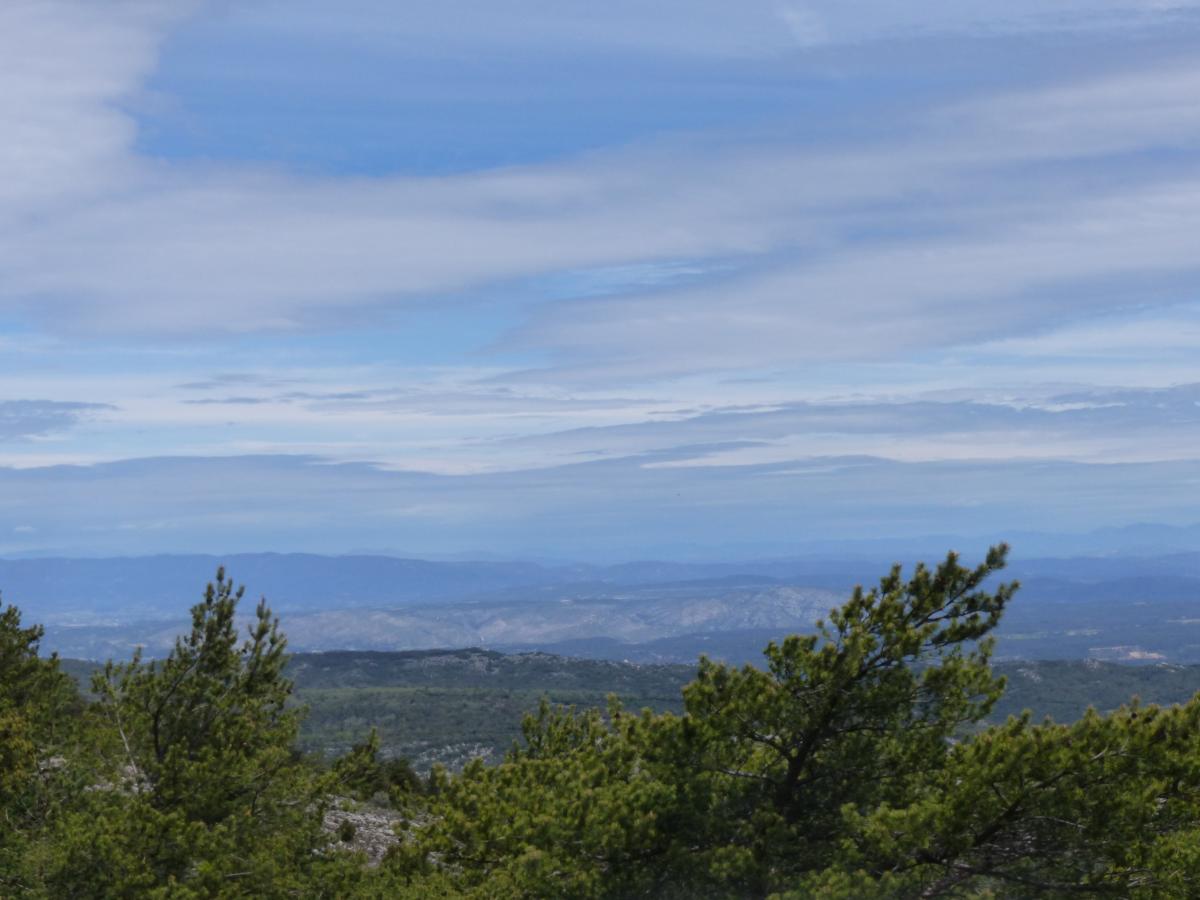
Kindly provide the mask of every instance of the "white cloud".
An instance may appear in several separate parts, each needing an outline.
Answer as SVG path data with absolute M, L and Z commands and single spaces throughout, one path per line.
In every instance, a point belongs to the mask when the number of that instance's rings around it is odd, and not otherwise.
M 1187 182 L 1063 210 L 1061 196 L 996 197 L 1038 173 L 997 174 L 997 165 L 1176 144 L 1200 137 L 1194 97 L 1200 69 L 1175 67 L 983 102 L 915 123 L 924 135 L 826 156 L 774 147 L 707 152 L 679 145 L 530 168 L 431 179 L 294 177 L 250 168 L 155 164 L 132 155 L 132 123 L 114 105 L 139 89 L 176 7 L 144 3 L 119 4 L 111 16 L 90 5 L 21 3 L 5 7 L 6 80 L 21 87 L 0 110 L 0 123 L 25 137 L 6 143 L 20 196 L 0 199 L 0 304 L 62 331 L 178 334 L 289 330 L 369 316 L 442 294 L 559 272 L 692 260 L 751 265 L 763 254 L 800 254 L 802 263 L 750 271 L 745 279 L 695 293 L 652 295 L 602 307 L 612 325 L 590 321 L 600 306 L 568 304 L 526 333 L 561 350 L 619 351 L 640 344 L 644 373 L 713 361 L 741 366 L 787 341 L 805 358 L 923 346 L 938 332 L 942 342 L 978 338 L 988 329 L 1029 322 L 1029 307 L 1016 317 L 991 316 L 982 299 L 1054 281 L 1185 262 L 1175 228 L 1192 227 L 1197 198 Z M 966 231 L 1019 215 L 1040 224 L 980 238 L 933 239 L 890 250 L 855 237 L 864 225 Z M 1065 307 L 1049 295 L 1039 301 L 1052 317 Z M 1101 250 L 1091 266 L 1080 256 L 1089 245 Z M 849 323 L 865 329 L 856 342 L 845 336 Z M 254 14 L 271 18 L 280 10 L 268 4 Z M 46 69 L 46 59 L 61 61 L 61 71 Z M 693 363 L 677 358 L 694 346 Z M 662 365 L 647 359 L 662 348 Z
M 825 261 L 788 263 L 711 285 L 627 298 L 591 300 L 555 308 L 530 327 L 525 339 L 532 345 L 550 345 L 581 361 L 620 360 L 613 373 L 628 378 L 644 378 L 715 367 L 748 367 L 900 356 L 913 351 L 978 342 L 1056 322 L 1066 314 L 1093 313 L 1134 304 L 1170 304 L 1177 300 L 1175 293 L 1148 294 L 1141 284 L 1125 288 L 1114 278 L 1198 272 L 1192 236 L 1200 226 L 1200 182 L 1188 181 L 1043 211 L 1041 219 L 975 237 L 943 236 L 908 240 L 877 248 L 851 248 Z
M 839 230 L 880 216 L 873 204 L 909 200 L 913 193 L 934 190 L 937 182 L 991 181 L 991 174 L 971 171 L 1014 151 L 984 131 L 988 144 L 905 146 L 842 159 L 753 150 L 715 157 L 628 156 L 548 167 L 437 179 L 324 180 L 251 173 L 176 171 L 142 181 L 140 187 L 10 230 L 0 252 L 0 304 L 32 311 L 53 326 L 101 331 L 177 333 L 291 329 L 452 292 L 551 272 L 688 258 L 753 256 L 773 250 L 823 251 L 839 243 Z M 751 288 L 710 289 L 709 294 L 736 290 L 741 304 L 757 293 L 836 288 L 839 306 L 855 315 L 872 314 L 882 288 L 893 291 L 898 268 L 921 266 L 920 254 L 946 255 L 948 281 L 926 301 L 936 306 L 948 286 L 989 279 L 998 266 L 1012 279 L 1021 269 L 1046 277 L 1088 275 L 1078 256 L 1049 257 L 1059 225 L 1072 252 L 1094 232 L 1099 243 L 1167 237 L 1158 251 L 1144 245 L 1121 256 L 1143 255 L 1151 265 L 1176 265 L 1180 247 L 1162 227 L 1187 226 L 1195 214 L 1194 188 L 1186 184 L 1080 206 L 1074 221 L 1058 209 L 1058 198 L 1026 199 L 1044 221 L 993 241 L 935 240 L 893 252 L 855 245 L 843 248 L 844 259 L 793 268 L 802 278 L 771 270 L 750 276 Z M 631 299 L 627 305 L 683 322 L 688 342 L 715 325 L 734 345 L 756 346 L 758 327 L 778 327 L 766 310 L 733 312 L 726 304 L 680 303 Z M 993 213 L 985 195 L 982 210 L 966 199 L 944 211 L 946 224 Z M 1120 262 L 1096 259 L 1095 274 L 1104 275 Z M 848 294 L 838 266 L 856 273 Z M 951 337 L 960 324 L 949 310 Z M 587 324 L 589 345 L 599 335 Z
M 1195 186 L 1186 182 L 1060 210 L 1058 199 L 1021 213 L 1037 223 L 987 235 L 910 241 L 895 249 L 853 242 L 840 231 L 889 217 L 877 204 L 909 204 L 894 226 L 911 217 L 914 194 L 979 191 L 984 201 L 946 200 L 941 227 L 993 214 L 994 166 L 1014 159 L 1120 150 L 1197 137 L 1200 119 L 1192 102 L 1200 70 L 1174 68 L 991 101 L 946 116 L 965 133 L 948 142 L 938 119 L 931 136 L 872 150 L 824 157 L 773 149 L 709 155 L 664 151 L 441 179 L 319 179 L 246 170 L 156 166 L 132 156 L 132 123 L 114 107 L 146 77 L 174 7 L 144 3 L 119 4 L 111 14 L 89 5 L 20 3 L 4 7 L 5 81 L 18 86 L 0 112 L 0 121 L 17 128 L 5 162 L 22 194 L 1 198 L 0 308 L 16 309 L 62 331 L 170 333 L 289 330 L 368 314 L 441 294 L 554 272 L 691 258 L 746 259 L 770 252 L 801 253 L 800 261 L 757 270 L 716 286 L 609 301 L 564 304 L 528 327 L 525 339 L 601 366 L 615 358 L 618 374 L 648 376 L 708 367 L 862 357 L 981 338 L 1059 316 L 1073 304 L 1050 291 L 1022 304 L 1008 303 L 1009 294 L 1054 288 L 1061 281 L 1188 265 L 1199 206 Z M 535 27 L 574 29 L 593 13 L 577 12 Z M 619 8 L 594 17 L 601 30 L 624 19 Z M 269 4 L 252 13 L 272 20 L 282 10 Z M 886 8 L 881 21 L 908 16 Z
M 1043 359 L 1066 359 L 1070 368 L 1079 369 L 1079 361 L 1103 361 L 1111 371 L 1131 362 L 1147 372 L 1157 370 L 1156 363 L 1195 358 L 1196 347 L 1200 347 L 1200 309 L 1195 306 L 1161 310 L 1150 316 L 1102 317 L 1033 335 L 1015 338 L 1007 338 L 981 345 L 976 351 L 980 358 L 1016 358 L 1028 363 Z M 1123 384 L 1131 384 L 1129 372 L 1122 371 L 1116 381 Z M 1159 382 L 1177 380 L 1160 376 L 1155 379 Z
M 1084 157 L 1157 148 L 1191 149 L 1200 126 L 1200 106 L 1195 99 L 1200 91 L 1200 68 L 1189 62 L 1160 65 L 1144 71 L 1134 70 L 1092 77 L 1078 82 L 994 97 L 981 102 L 954 105 L 933 115 L 949 128 L 962 130 L 981 138 L 989 135 L 994 142 L 987 152 L 1016 159 L 1053 159 L 1061 157 Z
M 0 118 L 4 139 L 0 144 L 0 223 L 24 214 L 34 215 L 101 194 L 108 194 L 131 178 L 131 154 L 136 125 L 117 105 L 136 91 L 157 62 L 157 50 L 167 27 L 188 12 L 191 0 L 120 0 L 103 3 L 73 2 L 69 0 L 8 0 L 0 8 Z

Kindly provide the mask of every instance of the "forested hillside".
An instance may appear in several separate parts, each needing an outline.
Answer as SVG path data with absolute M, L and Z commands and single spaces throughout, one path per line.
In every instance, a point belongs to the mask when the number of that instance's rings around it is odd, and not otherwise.
M 304 751 L 330 756 L 342 754 L 376 730 L 383 755 L 404 757 L 422 774 L 437 762 L 456 770 L 476 756 L 495 762 L 520 739 L 522 719 L 544 699 L 552 704 L 604 710 L 612 694 L 629 710 L 682 711 L 682 688 L 696 676 L 696 666 L 623 663 L 556 656 L 541 653 L 509 654 L 477 649 L 441 651 L 343 652 L 292 655 L 286 671 L 294 686 L 294 699 L 305 709 L 297 740 Z M 1168 704 L 1187 702 L 1200 688 L 1200 666 L 1118 664 L 1093 660 L 1027 660 L 995 663 L 992 670 L 1006 678 L 1006 689 L 986 719 L 993 724 L 1028 710 L 1034 722 L 1048 716 L 1060 722 L 1074 722 L 1090 708 L 1109 713 L 1137 696 L 1143 703 Z M 85 691 L 98 667 L 93 662 L 67 659 L 61 662 Z
M 1014 595 L 1015 585 L 993 581 L 1006 556 L 1001 546 L 976 568 L 963 568 L 953 555 L 938 567 L 888 573 L 872 591 L 859 590 L 812 633 L 767 646 L 761 667 L 736 668 L 702 659 L 673 711 L 594 708 L 595 693 L 609 685 L 633 699 L 667 694 L 681 670 L 571 663 L 540 655 L 507 658 L 481 652 L 391 656 L 329 654 L 286 662 L 284 637 L 264 603 L 244 639 L 233 624 L 240 593 L 220 572 L 167 659 L 107 665 L 82 695 L 56 659 L 38 656 L 40 633 L 9 606 L 0 622 L 0 895 L 18 897 L 713 897 L 1194 896 L 1200 884 L 1200 700 L 1166 708 L 1137 704 L 1075 719 L 1082 696 L 1117 670 L 1085 666 L 1026 666 L 1007 673 L 1020 690 L 1055 680 L 1066 725 L 1004 715 L 1005 679 L 990 665 L 991 635 Z M 453 724 L 467 691 L 487 699 L 497 720 L 537 693 L 556 691 L 586 707 L 573 712 L 544 701 L 524 723 L 521 742 L 500 760 L 418 779 L 403 761 L 388 761 L 374 735 L 334 758 L 300 754 L 302 701 L 312 697 L 314 721 L 366 722 L 388 691 L 408 691 Z M 1162 668 L 1108 681 L 1111 697 L 1154 671 L 1164 692 L 1184 691 L 1191 670 Z M 363 853 L 356 807 L 393 826 L 377 855 Z

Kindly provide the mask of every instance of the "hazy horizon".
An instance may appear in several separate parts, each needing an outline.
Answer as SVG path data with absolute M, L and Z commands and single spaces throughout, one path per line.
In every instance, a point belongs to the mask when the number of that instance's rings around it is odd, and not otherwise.
M 776 561 L 833 561 L 883 564 L 894 561 L 906 566 L 921 562 L 934 562 L 953 550 L 969 560 L 982 557 L 990 546 L 1003 542 L 1009 546 L 1011 560 L 1114 558 L 1138 559 L 1200 553 L 1200 522 L 1178 526 L 1146 522 L 1077 532 L 1014 531 L 1009 533 L 882 535 L 870 538 L 818 539 L 798 541 L 754 541 L 706 545 L 646 545 L 638 552 L 583 550 L 573 555 L 547 553 L 545 546 L 505 551 L 483 546 L 445 552 L 430 552 L 401 547 L 363 546 L 337 550 L 284 547 L 199 547 L 162 549 L 144 548 L 142 552 L 97 552 L 94 547 L 60 548 L 47 551 L 0 554 L 0 560 L 10 561 L 187 558 L 233 559 L 245 556 L 317 557 L 333 559 L 358 557 L 450 563 L 528 563 L 546 567 L 596 566 L 600 567 L 647 563 L 739 565 Z

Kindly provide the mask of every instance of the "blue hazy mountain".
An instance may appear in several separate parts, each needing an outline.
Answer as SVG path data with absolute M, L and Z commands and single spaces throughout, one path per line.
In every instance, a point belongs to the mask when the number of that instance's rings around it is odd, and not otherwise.
M 87 559 L 0 559 L 0 586 L 4 600 L 21 606 L 27 621 L 47 624 L 46 646 L 68 655 L 91 658 L 122 657 L 141 644 L 151 656 L 166 651 L 219 564 L 248 589 L 249 598 L 267 597 L 297 650 L 400 650 L 473 646 L 553 652 L 603 658 L 688 662 L 701 653 L 742 661 L 756 660 L 765 641 L 809 629 L 857 583 L 871 584 L 893 561 L 881 550 L 876 558 L 810 557 L 701 563 L 646 560 L 609 566 L 508 561 L 435 561 L 366 555 L 242 554 L 222 558 L 204 555 Z M 1200 552 L 1150 556 L 1135 555 L 1016 559 L 1005 574 L 1023 583 L 999 631 L 1001 656 L 1028 658 L 1090 658 L 1139 662 L 1200 661 Z

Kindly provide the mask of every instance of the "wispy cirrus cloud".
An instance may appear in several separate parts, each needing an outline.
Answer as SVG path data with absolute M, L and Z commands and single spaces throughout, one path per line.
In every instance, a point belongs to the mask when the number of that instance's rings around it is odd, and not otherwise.
M 35 400 L 0 400 L 0 442 L 25 441 L 68 430 L 79 423 L 99 413 L 114 410 L 113 406 L 107 404 Z
M 988 341 L 1012 334 L 1030 334 L 1069 315 L 1090 315 L 1141 304 L 1175 305 L 1180 290 L 1191 290 L 1200 274 L 1189 236 L 1200 224 L 1200 183 L 1188 180 L 1079 204 L 1070 209 L 1045 208 L 1040 218 L 971 237 L 955 235 L 903 239 L 869 248 L 858 246 L 821 261 L 790 261 L 700 287 L 629 297 L 592 299 L 550 309 L 523 331 L 520 346 L 552 346 L 563 356 L 589 364 L 584 375 L 594 376 L 596 359 L 608 361 L 616 378 L 646 378 L 710 368 L 714 359 L 730 368 L 830 360 L 863 360 Z M 1147 295 L 1146 279 L 1181 279 L 1173 288 Z
M 689 259 L 717 274 L 696 290 L 664 288 L 610 302 L 566 298 L 536 315 L 506 347 L 590 357 L 591 370 L 609 360 L 623 376 L 647 377 L 717 362 L 734 367 L 837 355 L 852 357 L 978 340 L 1003 331 L 1022 333 L 1075 309 L 1069 287 L 1080 280 L 1190 268 L 1189 250 L 1178 238 L 1195 224 L 1198 195 L 1185 164 L 1118 181 L 1086 198 L 1038 169 L 1064 159 L 1161 150 L 1200 138 L 1200 117 L 1189 100 L 1199 76 L 1185 63 L 953 105 L 909 121 L 899 137 L 826 153 L 757 146 L 626 151 L 578 161 L 434 179 L 305 177 L 250 168 L 153 165 L 133 155 L 128 137 L 105 141 L 87 203 L 65 204 L 52 216 L 14 222 L 0 252 L 0 307 L 67 331 L 186 335 L 318 329 L 385 319 L 408 306 L 522 279 Z M 27 145 L 22 157 L 32 159 L 66 143 L 52 123 L 72 119 L 88 133 L 129 131 L 133 120 L 112 110 L 115 99 L 135 92 L 167 24 L 166 16 L 136 7 L 126 20 L 94 37 L 80 66 L 112 71 L 102 89 L 51 91 L 29 103 L 59 110 Z M 49 26 L 17 15 L 10 24 L 45 40 L 62 37 Z M 1038 185 L 1038 196 L 1000 190 L 1018 184 Z M 105 124 L 89 124 L 77 111 L 92 107 Z M 108 63 L 108 54 L 136 60 L 119 68 Z M 33 57 L 9 63 L 32 70 Z M 1003 300 L 1007 315 L 989 314 Z
M 669 458 L 650 465 L 678 467 L 746 466 L 867 453 L 898 461 L 934 463 L 951 460 L 1069 460 L 1082 463 L 1138 463 L 1195 458 L 1200 441 L 1200 387 L 1194 384 L 1165 389 L 1089 389 L 1070 392 L 999 393 L 987 399 L 928 396 L 864 398 L 688 410 L 637 423 L 581 428 L 512 439 L 534 450 L 538 458 L 622 458 L 640 454 L 669 453 Z

